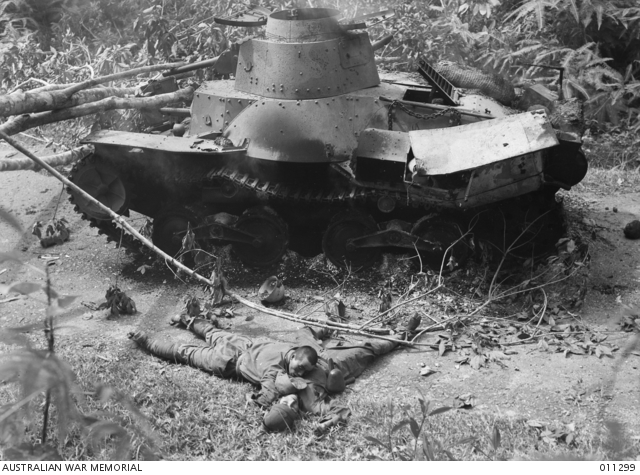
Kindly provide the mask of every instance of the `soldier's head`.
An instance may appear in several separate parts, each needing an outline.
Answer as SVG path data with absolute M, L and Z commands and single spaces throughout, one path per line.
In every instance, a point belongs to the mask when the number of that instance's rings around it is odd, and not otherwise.
M 303 346 L 296 349 L 292 355 L 289 362 L 289 369 L 288 371 L 289 375 L 301 377 L 310 371 L 316 366 L 318 358 L 316 350 L 309 346 Z

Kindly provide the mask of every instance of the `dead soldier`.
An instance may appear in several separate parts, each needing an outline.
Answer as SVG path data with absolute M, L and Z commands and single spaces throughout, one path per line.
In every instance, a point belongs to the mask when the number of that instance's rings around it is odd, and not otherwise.
M 324 425 L 331 425 L 347 418 L 349 412 L 346 408 L 327 402 L 328 395 L 344 390 L 345 384 L 353 382 L 376 357 L 388 353 L 398 346 L 399 342 L 371 338 L 359 344 L 348 344 L 343 341 L 330 338 L 330 332 L 323 329 L 316 332 L 307 326 L 296 332 L 295 343 L 286 343 L 267 341 L 254 342 L 248 338 L 219 328 L 217 320 L 193 319 L 184 314 L 175 318 L 174 323 L 179 323 L 203 339 L 208 345 L 180 344 L 140 332 L 133 332 L 128 336 L 142 348 L 159 357 L 198 368 L 223 378 L 239 377 L 260 387 L 260 393 L 251 397 L 255 403 L 265 408 L 280 400 L 264 418 L 264 425 L 267 430 L 276 431 L 292 428 L 299 411 L 325 416 Z M 398 339 L 402 339 L 418 326 L 419 321 L 412 320 Z

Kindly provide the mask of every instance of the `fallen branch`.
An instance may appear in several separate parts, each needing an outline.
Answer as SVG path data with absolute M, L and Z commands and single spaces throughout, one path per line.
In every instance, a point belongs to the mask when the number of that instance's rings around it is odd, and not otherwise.
M 213 286 L 214 282 L 202 276 L 156 247 L 153 243 L 143 236 L 122 217 L 94 198 L 62 175 L 53 168 L 13 139 L 0 130 L 0 137 L 12 146 L 35 162 L 68 187 L 80 194 L 89 202 L 98 207 L 109 215 L 113 221 L 151 250 L 174 266 L 200 282 L 209 286 Z M 389 341 L 408 346 L 430 346 L 426 344 L 422 344 L 383 336 L 372 333 L 350 328 L 345 328 L 346 325 L 333 322 L 319 323 L 315 321 L 302 319 L 295 315 L 270 309 L 246 299 L 235 293 L 227 291 L 228 295 L 244 305 L 264 313 L 306 325 L 342 331 L 348 333 Z
M 90 145 L 85 145 L 78 148 L 68 151 L 53 155 L 42 157 L 42 161 L 53 167 L 57 167 L 67 165 L 85 157 L 93 152 L 93 147 Z M 36 171 L 41 168 L 29 158 L 19 158 L 17 159 L 12 159 L 0 160 L 0 172 L 7 171 L 32 170 Z
M 59 89 L 37 92 L 15 93 L 3 96 L 0 96 L 0 117 L 12 116 L 53 110 L 61 107 L 65 107 L 71 96 L 81 90 L 90 88 L 96 85 L 148 72 L 174 68 L 186 64 L 184 63 L 171 63 L 144 67 L 93 79 L 72 85 L 63 89 Z
M 0 132 L 10 136 L 25 130 L 51 123 L 71 119 L 115 109 L 147 109 L 159 108 L 171 103 L 184 101 L 189 102 L 193 98 L 194 87 L 189 86 L 178 91 L 150 97 L 136 98 L 123 98 L 111 97 L 98 101 L 53 111 L 41 112 L 36 114 L 19 116 L 0 126 Z

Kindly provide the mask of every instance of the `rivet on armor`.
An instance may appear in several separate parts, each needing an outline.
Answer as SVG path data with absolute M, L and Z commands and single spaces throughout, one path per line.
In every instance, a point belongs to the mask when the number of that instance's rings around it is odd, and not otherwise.
M 308 87 L 306 90 L 307 93 L 311 91 L 310 90 Z
M 299 92 L 299 88 L 298 90 L 296 87 L 295 92 Z
M 303 73 L 301 72 L 298 74 L 303 75 Z

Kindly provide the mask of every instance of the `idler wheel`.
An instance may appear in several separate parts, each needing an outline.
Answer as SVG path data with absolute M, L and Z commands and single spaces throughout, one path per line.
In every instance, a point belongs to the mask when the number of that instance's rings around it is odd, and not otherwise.
M 361 237 L 379 231 L 376 223 L 370 216 L 354 211 L 347 211 L 336 215 L 331 221 L 323 237 L 322 246 L 325 256 L 335 265 L 339 267 L 350 267 L 355 270 L 368 268 L 375 263 L 381 252 L 380 248 L 375 247 L 367 248 L 355 248 L 348 243 L 349 240 Z
M 73 183 L 116 213 L 123 213 L 127 207 L 127 194 L 125 186 L 117 171 L 111 166 L 100 161 L 94 156 L 87 160 L 75 170 L 72 179 Z M 97 220 L 111 220 L 109 214 L 104 211 L 80 194 L 70 189 L 74 202 L 82 213 Z
M 193 228 L 198 225 L 199 219 L 194 213 L 185 208 L 179 207 L 174 207 L 166 210 L 157 215 L 154 219 L 153 223 L 152 242 L 159 248 L 171 256 L 176 257 L 182 246 L 182 241 L 188 228 Z
M 444 271 L 454 270 L 462 266 L 468 258 L 470 253 L 470 249 L 466 240 L 462 238 L 462 233 L 458 225 L 452 222 L 436 218 L 432 218 L 425 216 L 417 221 L 412 230 L 412 234 L 421 238 L 427 241 L 440 244 L 442 250 L 431 252 L 420 251 L 420 257 L 423 263 L 435 270 L 440 270 L 441 266 Z M 453 265 L 453 268 L 449 265 L 450 261 Z
M 255 237 L 252 243 L 234 242 L 233 248 L 237 256 L 245 265 L 253 267 L 263 267 L 271 265 L 281 259 L 287 249 L 289 238 L 287 225 L 277 214 L 274 210 L 268 207 L 255 207 L 245 211 L 234 227 Z

